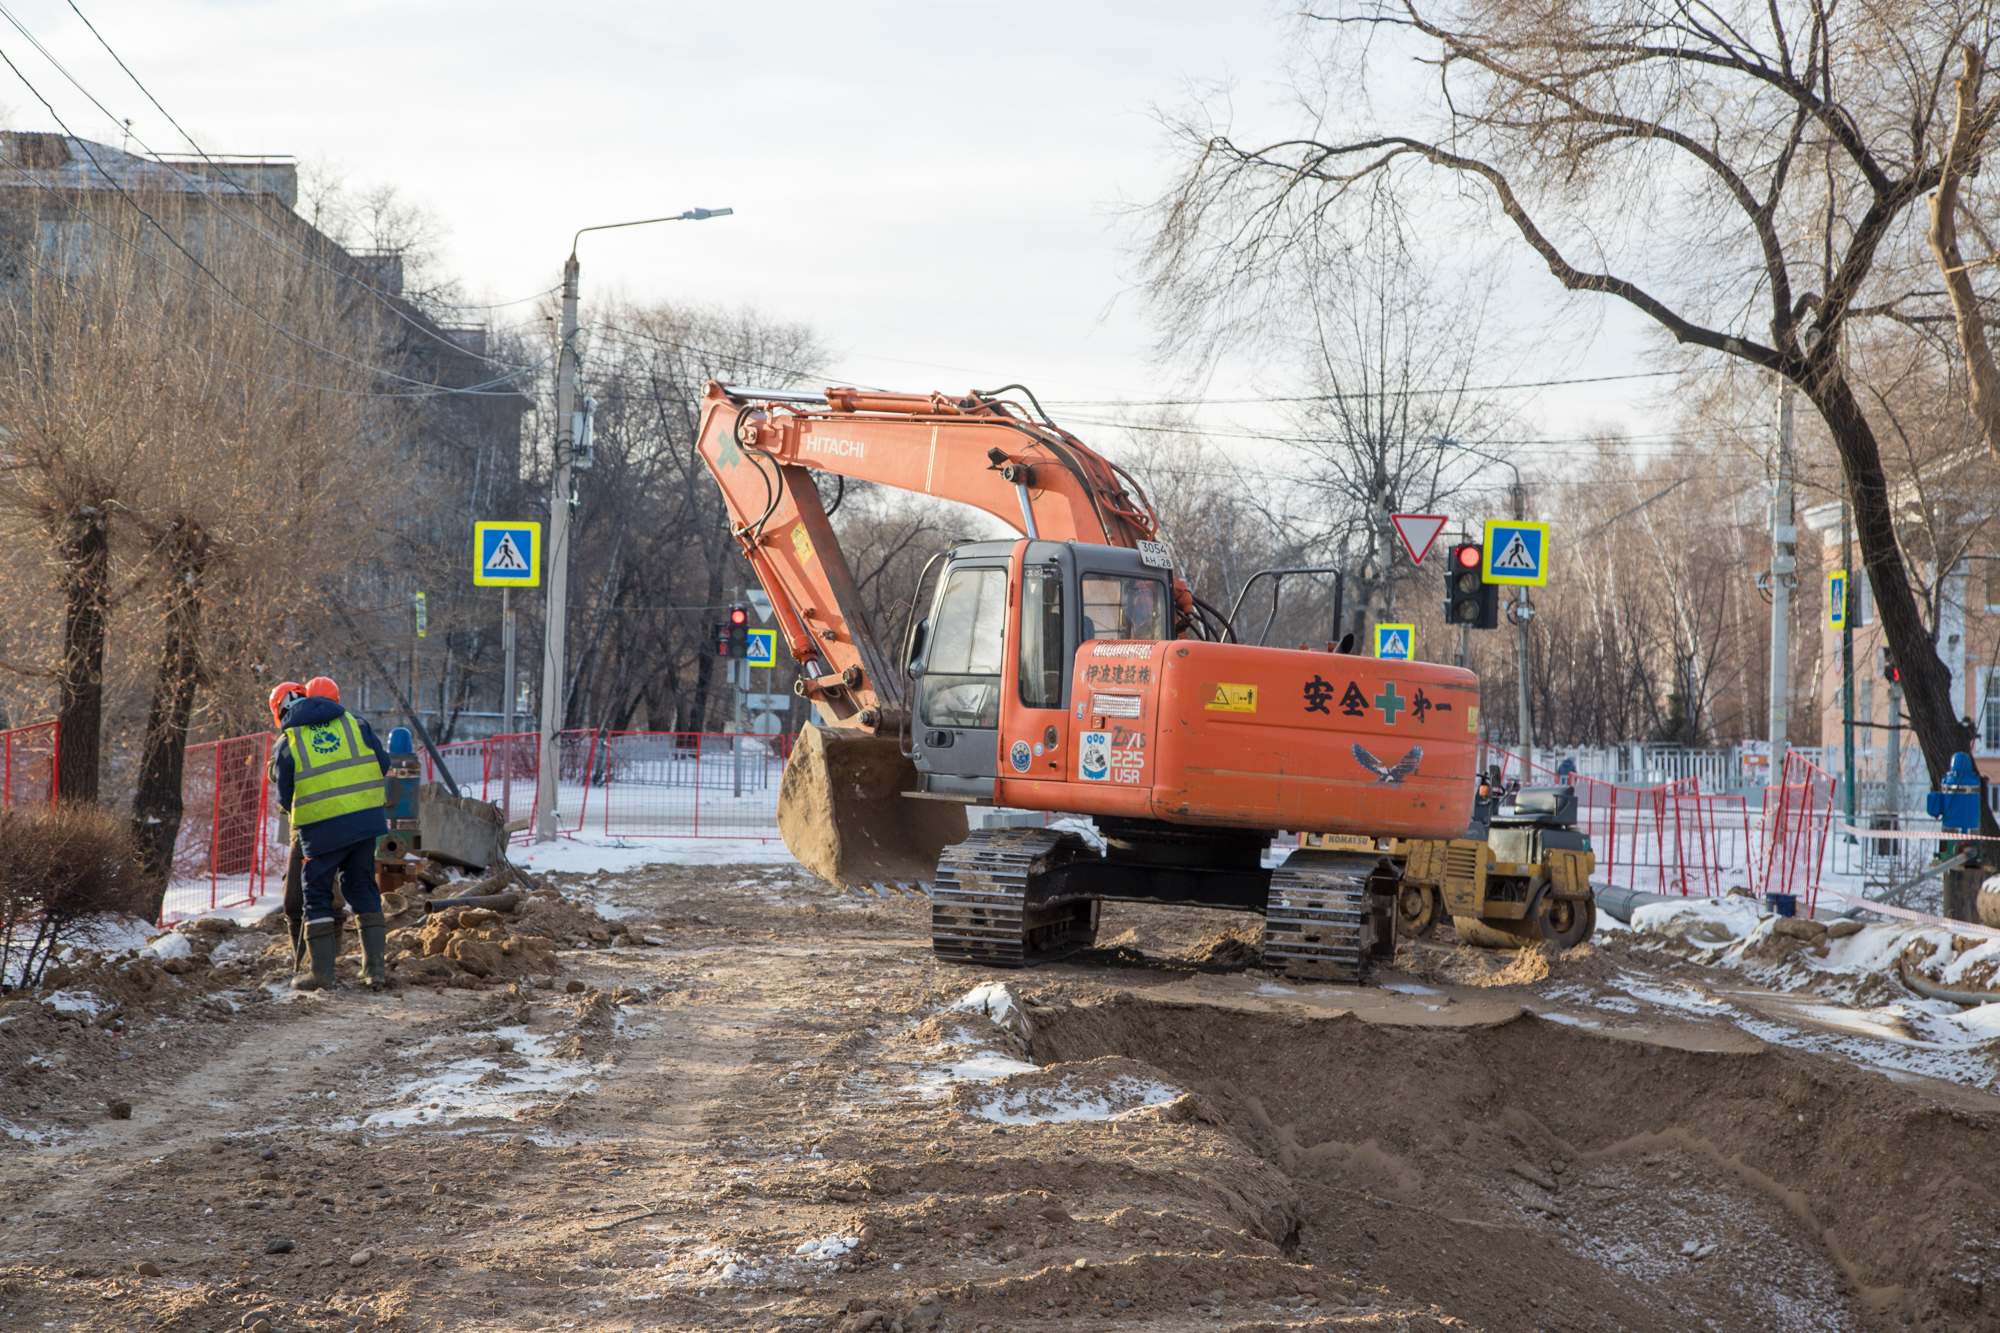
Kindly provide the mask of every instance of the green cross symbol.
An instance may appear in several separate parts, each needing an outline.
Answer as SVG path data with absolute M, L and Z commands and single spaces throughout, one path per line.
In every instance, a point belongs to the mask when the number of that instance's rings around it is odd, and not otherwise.
M 1398 696 L 1394 682 L 1385 683 L 1384 693 L 1376 695 L 1373 705 L 1383 711 L 1385 723 L 1389 725 L 1395 725 L 1397 712 L 1406 706 L 1408 701 Z

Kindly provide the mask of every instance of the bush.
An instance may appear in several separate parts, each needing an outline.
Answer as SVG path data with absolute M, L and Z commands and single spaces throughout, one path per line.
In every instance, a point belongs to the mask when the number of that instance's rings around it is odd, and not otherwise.
M 22 809 L 0 809 L 0 978 L 21 986 L 37 985 L 59 952 L 106 914 L 141 914 L 151 905 L 127 824 L 94 806 L 80 803 Z

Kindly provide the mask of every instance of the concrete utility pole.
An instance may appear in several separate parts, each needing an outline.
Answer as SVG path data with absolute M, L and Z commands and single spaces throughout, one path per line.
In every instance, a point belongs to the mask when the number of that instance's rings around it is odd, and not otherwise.
M 545 619 L 537 797 L 536 842 L 553 841 L 557 835 L 557 781 L 559 774 L 558 735 L 562 724 L 565 656 L 567 540 L 574 497 L 572 468 L 574 439 L 572 422 L 576 395 L 576 350 L 579 265 L 574 250 L 563 268 L 561 325 L 557 377 L 556 436 L 549 520 L 548 586 Z
M 1781 379 L 1779 389 L 1777 470 L 1769 517 L 1772 544 L 1770 574 L 1771 600 L 1771 640 L 1768 729 L 1769 745 L 1768 783 L 1781 783 L 1788 740 L 1790 674 L 1789 665 L 1789 643 L 1790 595 L 1796 567 L 1794 551 L 1797 538 L 1794 514 L 1793 475 L 1794 419 L 1791 382 Z
M 573 469 L 577 461 L 574 418 L 577 400 L 578 263 L 577 242 L 586 232 L 731 215 L 734 209 L 694 209 L 676 215 L 579 228 L 563 270 L 561 336 L 558 359 L 556 442 L 550 500 L 547 596 L 545 618 L 536 823 L 536 842 L 553 841 L 557 835 L 558 736 L 562 721 L 566 615 L 567 538 L 574 504 Z

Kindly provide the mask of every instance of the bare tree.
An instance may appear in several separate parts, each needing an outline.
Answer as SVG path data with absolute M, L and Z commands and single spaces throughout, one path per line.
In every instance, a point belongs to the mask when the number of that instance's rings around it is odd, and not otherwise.
M 1848 324 L 1859 316 L 1892 314 L 1907 292 L 1885 285 L 1877 261 L 1918 245 L 1916 203 L 1944 180 L 1950 58 L 1969 42 L 1984 49 L 1991 15 L 1985 6 L 1835 8 L 1819 0 L 1792 7 L 1675 0 L 1596 7 L 1354 0 L 1308 18 L 1329 28 L 1328 81 L 1312 94 L 1309 130 L 1246 142 L 1202 116 L 1180 122 L 1184 169 L 1152 211 L 1156 227 L 1146 259 L 1150 288 L 1177 346 L 1202 346 L 1258 312 L 1266 274 L 1311 244 L 1326 252 L 1353 238 L 1383 190 L 1424 211 L 1433 233 L 1483 234 L 1496 222 L 1511 230 L 1567 291 L 1615 297 L 1647 316 L 1674 343 L 1739 359 L 1795 383 L 1823 420 L 1847 481 L 1866 569 L 1904 678 L 1914 728 L 1934 777 L 1965 742 L 1944 667 L 1909 582 L 1875 424 L 1842 362 Z M 1354 92 L 1373 61 L 1406 57 L 1437 81 L 1434 98 L 1402 87 L 1379 114 Z

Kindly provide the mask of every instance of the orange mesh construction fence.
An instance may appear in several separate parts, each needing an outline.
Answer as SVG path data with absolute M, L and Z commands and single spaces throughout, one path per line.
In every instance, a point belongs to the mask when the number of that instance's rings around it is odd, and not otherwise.
M 0 808 L 17 808 L 40 803 L 53 803 L 57 795 L 57 767 L 60 749 L 60 729 L 58 721 L 44 722 L 0 731 Z

